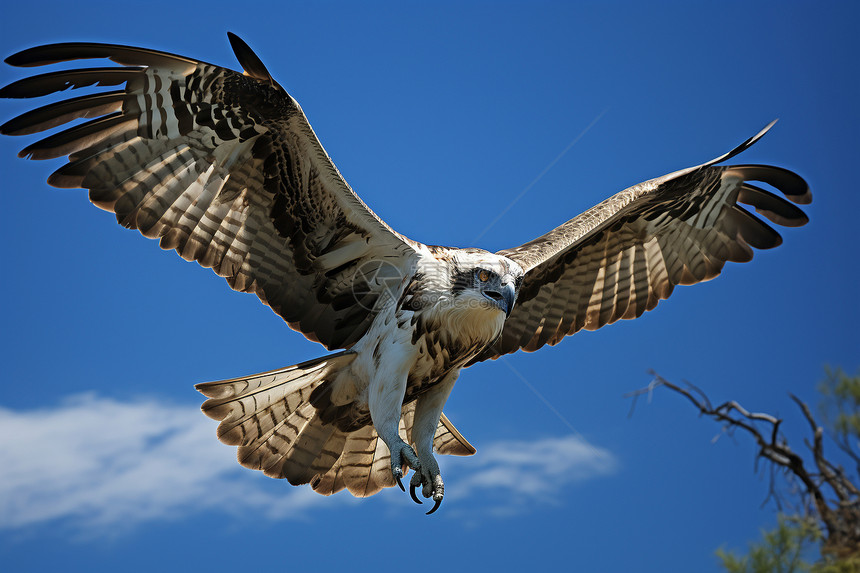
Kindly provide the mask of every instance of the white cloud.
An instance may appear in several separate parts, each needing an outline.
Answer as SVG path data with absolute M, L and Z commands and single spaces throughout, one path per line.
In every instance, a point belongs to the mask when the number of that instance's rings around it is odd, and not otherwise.
M 16 410 L 0 407 L 0 473 L 0 529 L 20 529 L 47 523 L 65 523 L 83 534 L 121 531 L 145 521 L 180 518 L 203 511 L 253 514 L 275 520 L 306 517 L 311 509 L 328 508 L 354 500 L 345 493 L 328 499 L 305 487 L 270 487 L 273 482 L 239 466 L 229 448 L 219 443 L 214 434 L 215 423 L 202 415 L 197 407 L 181 406 L 151 399 L 123 402 L 90 394 L 74 397 L 53 408 Z M 455 498 L 479 503 L 486 495 L 501 496 L 507 503 L 493 503 L 496 512 L 519 512 L 529 500 L 548 500 L 570 483 L 612 472 L 616 465 L 613 455 L 573 436 L 532 441 L 499 442 L 481 447 L 477 456 L 456 465 L 458 471 L 446 473 L 448 507 Z
M 6 437 L 0 446 L 0 528 L 11 529 L 57 520 L 69 520 L 80 530 L 106 530 L 155 519 L 168 519 L 204 510 L 241 511 L 252 508 L 273 518 L 300 514 L 310 506 L 327 500 L 302 488 L 279 488 L 279 494 L 272 494 L 255 485 L 253 473 L 240 467 L 228 448 L 217 441 L 214 434 L 214 422 L 203 416 L 197 407 L 180 406 L 153 401 L 121 402 L 92 395 L 76 396 L 55 408 L 20 411 L 0 408 L 0 434 Z
M 497 510 L 506 513 L 514 512 L 535 501 L 552 502 L 565 487 L 591 478 L 613 474 L 618 466 L 616 458 L 607 450 L 592 445 L 579 435 L 566 436 L 533 440 L 520 440 L 496 442 L 480 449 L 469 468 L 468 475 L 460 478 L 452 492 L 452 499 L 476 496 L 479 492 L 490 493 L 505 500 L 504 507 L 496 506 Z

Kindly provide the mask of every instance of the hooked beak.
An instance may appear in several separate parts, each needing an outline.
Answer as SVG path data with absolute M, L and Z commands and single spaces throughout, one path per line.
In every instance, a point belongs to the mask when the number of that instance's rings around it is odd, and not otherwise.
M 516 296 L 516 291 L 514 286 L 511 282 L 506 284 L 502 285 L 501 292 L 493 290 L 484 291 L 483 294 L 492 304 L 504 312 L 505 312 L 507 318 L 513 309 Z

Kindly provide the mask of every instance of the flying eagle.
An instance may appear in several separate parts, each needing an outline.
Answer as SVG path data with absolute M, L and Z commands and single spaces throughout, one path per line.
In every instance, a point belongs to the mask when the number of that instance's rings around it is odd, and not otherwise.
M 398 483 L 411 467 L 410 493 L 417 503 L 416 488 L 439 507 L 445 491 L 434 454 L 472 455 L 476 451 L 441 412 L 462 368 L 522 349 L 531 352 L 583 329 L 594 330 L 621 319 L 636 318 L 670 295 L 675 287 L 716 278 L 726 261 L 749 262 L 755 249 L 779 246 L 781 235 L 738 203 L 746 204 L 773 223 L 793 228 L 809 221 L 795 204 L 808 204 L 812 199 L 805 180 L 784 168 L 761 165 L 719 165 L 754 144 L 771 126 L 717 159 L 633 186 L 526 244 L 494 253 L 479 249 L 423 245 L 396 232 L 363 203 L 342 177 L 317 138 L 299 104 L 272 77 L 258 57 L 238 36 L 227 34 L 244 74 L 180 55 L 134 47 L 91 43 L 52 44 L 25 50 L 6 59 L 9 65 L 29 67 L 81 59 L 105 58 L 122 65 L 57 71 L 22 79 L 0 89 L 2 98 L 29 98 L 87 86 L 119 87 L 42 106 L 0 125 L 3 135 L 24 135 L 47 130 L 77 119 L 90 119 L 31 144 L 18 154 L 35 160 L 68 156 L 69 161 L 47 179 L 52 187 L 88 189 L 91 203 L 115 214 L 119 223 L 214 271 L 237 291 L 254 293 L 295 330 L 337 353 L 270 372 L 196 386 L 207 398 L 201 409 L 217 421 L 220 441 L 237 446 L 240 464 L 329 495 L 346 488 L 355 496 L 367 496 Z M 782 192 L 790 202 L 749 182 L 763 182 Z

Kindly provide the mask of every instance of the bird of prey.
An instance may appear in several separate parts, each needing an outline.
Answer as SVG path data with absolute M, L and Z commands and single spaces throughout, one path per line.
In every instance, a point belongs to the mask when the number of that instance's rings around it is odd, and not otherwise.
M 301 108 L 239 37 L 227 34 L 244 74 L 188 57 L 137 47 L 90 43 L 64 43 L 31 48 L 6 58 L 8 65 L 30 67 L 82 59 L 108 59 L 120 65 L 55 71 L 18 80 L 0 90 L 2 98 L 30 98 L 93 85 L 113 88 L 48 104 L 0 125 L 2 134 L 23 135 L 44 131 L 74 120 L 87 119 L 25 147 L 19 156 L 35 159 L 69 158 L 47 181 L 55 187 L 88 189 L 91 203 L 115 214 L 119 223 L 214 271 L 235 290 L 255 294 L 294 329 L 336 353 L 270 372 L 196 385 L 207 398 L 202 411 L 219 422 L 218 438 L 237 447 L 240 464 L 328 495 L 345 488 L 358 497 L 398 484 L 411 467 L 410 494 L 420 504 L 416 489 L 438 509 L 445 488 L 434 454 L 470 455 L 476 451 L 441 412 L 462 368 L 522 349 L 531 352 L 573 333 L 640 316 L 671 294 L 675 286 L 716 278 L 726 261 L 749 262 L 755 249 L 779 246 L 780 235 L 740 203 L 779 226 L 801 226 L 809 220 L 797 205 L 812 201 L 805 180 L 784 168 L 762 165 L 719 165 L 754 144 L 771 126 L 715 160 L 632 186 L 528 243 L 498 252 L 427 245 L 409 239 L 389 227 L 353 192 L 322 147 Z M 785 199 L 750 182 L 766 183 L 783 194 Z

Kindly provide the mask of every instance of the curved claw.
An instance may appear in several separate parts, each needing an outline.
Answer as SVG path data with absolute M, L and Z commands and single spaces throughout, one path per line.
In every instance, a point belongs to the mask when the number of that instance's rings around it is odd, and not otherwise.
M 423 503 L 416 495 L 416 487 L 418 487 L 414 484 L 410 484 L 410 495 L 413 501 L 417 503 L 418 504 L 423 504 Z
M 434 505 L 432 509 L 425 514 L 429 515 L 433 513 L 440 507 L 442 500 L 443 499 L 439 499 L 437 500 L 436 500 Z
M 391 452 L 391 471 L 394 478 L 401 491 L 406 492 L 405 488 L 402 482 L 403 470 L 407 466 L 412 468 L 417 471 L 421 468 L 417 457 L 411 447 L 400 440 L 400 445 L 395 445 Z M 404 456 L 407 459 L 403 460 Z

